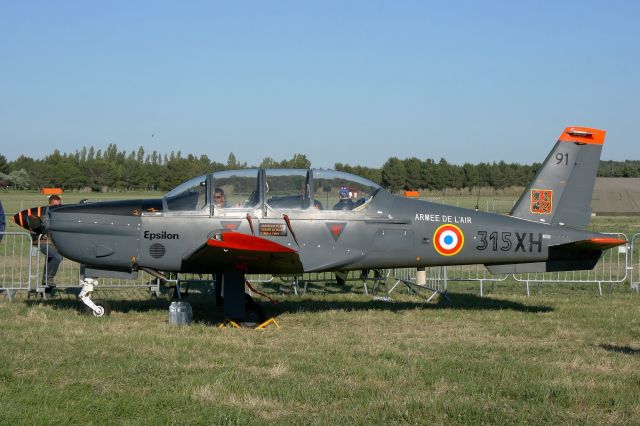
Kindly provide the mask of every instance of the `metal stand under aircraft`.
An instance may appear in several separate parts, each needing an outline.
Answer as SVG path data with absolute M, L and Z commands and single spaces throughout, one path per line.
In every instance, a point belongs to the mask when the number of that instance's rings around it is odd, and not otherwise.
M 222 299 L 225 318 L 246 327 L 255 327 L 263 323 L 266 319 L 266 315 L 263 308 L 253 300 L 253 298 L 245 292 L 246 274 L 243 270 L 229 269 L 220 274 L 216 274 L 216 302 Z

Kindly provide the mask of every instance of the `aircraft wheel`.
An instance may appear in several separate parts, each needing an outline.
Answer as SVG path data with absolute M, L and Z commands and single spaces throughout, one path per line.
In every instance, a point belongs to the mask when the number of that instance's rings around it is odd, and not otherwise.
M 93 311 L 89 306 L 84 305 L 83 312 L 88 315 L 92 315 L 96 317 L 100 317 L 109 316 L 111 312 L 111 308 L 109 304 L 106 300 L 97 299 L 92 302 L 101 309 L 102 313 L 97 313 Z

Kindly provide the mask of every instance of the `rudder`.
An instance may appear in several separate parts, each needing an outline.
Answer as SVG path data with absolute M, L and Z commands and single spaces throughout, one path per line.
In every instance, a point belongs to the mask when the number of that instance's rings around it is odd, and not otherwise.
M 582 127 L 567 127 L 560 136 L 554 147 L 545 160 L 541 168 L 509 214 L 515 217 L 557 225 L 564 225 L 581 228 L 585 227 L 589 222 L 591 214 L 591 200 L 602 148 L 606 132 L 602 130 Z

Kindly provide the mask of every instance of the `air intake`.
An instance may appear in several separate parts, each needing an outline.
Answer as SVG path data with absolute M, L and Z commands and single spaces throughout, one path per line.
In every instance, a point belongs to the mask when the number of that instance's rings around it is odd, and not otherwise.
M 164 245 L 159 243 L 155 243 L 150 246 L 149 251 L 150 256 L 156 259 L 162 258 L 165 254 L 166 250 Z

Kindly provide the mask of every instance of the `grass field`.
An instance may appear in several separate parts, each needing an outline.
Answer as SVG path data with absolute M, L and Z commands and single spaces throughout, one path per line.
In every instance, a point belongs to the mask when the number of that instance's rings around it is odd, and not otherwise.
M 222 319 L 209 294 L 194 292 L 189 298 L 196 322 L 187 328 L 168 325 L 168 298 L 151 299 L 141 291 L 118 291 L 106 293 L 115 311 L 108 319 L 79 316 L 76 302 L 70 294 L 42 302 L 21 295 L 12 302 L 0 297 L 0 424 L 169 424 L 292 424 L 432 424 L 525 423 L 640 424 L 640 296 L 623 283 L 603 297 L 597 297 L 594 285 L 546 286 L 541 294 L 528 297 L 514 284 L 498 284 L 486 298 L 477 297 L 477 285 L 455 283 L 450 286 L 451 303 L 441 299 L 427 304 L 421 297 L 394 292 L 392 302 L 374 301 L 357 287 L 344 289 L 330 284 L 305 297 L 283 296 L 274 286 L 264 285 L 280 303 L 266 305 L 282 327 L 258 331 L 243 329 L 219 329 L 214 325 Z M 591 228 L 605 231 L 640 232 L 638 218 L 595 218 Z M 6 213 L 19 210 L 20 195 L 1 194 Z
M 7 424 L 42 423 L 143 423 L 262 424 L 271 422 L 317 424 L 412 423 L 536 423 L 634 424 L 640 420 L 640 325 L 637 294 L 620 288 L 607 297 L 596 298 L 593 288 L 575 288 L 556 293 L 551 290 L 534 297 L 496 294 L 484 299 L 453 291 L 451 304 L 444 301 L 427 304 L 417 297 L 395 295 L 392 303 L 376 302 L 361 294 L 340 292 L 297 298 L 280 298 L 280 303 L 270 307 L 283 328 L 262 331 L 215 328 L 212 324 L 221 319 L 208 297 L 191 295 L 196 324 L 181 328 L 167 324 L 167 300 L 131 299 L 112 303 L 115 311 L 110 318 L 97 319 L 76 314 L 76 303 L 65 297 L 40 303 L 30 300 L 0 301 L 0 384 L 0 422 Z

